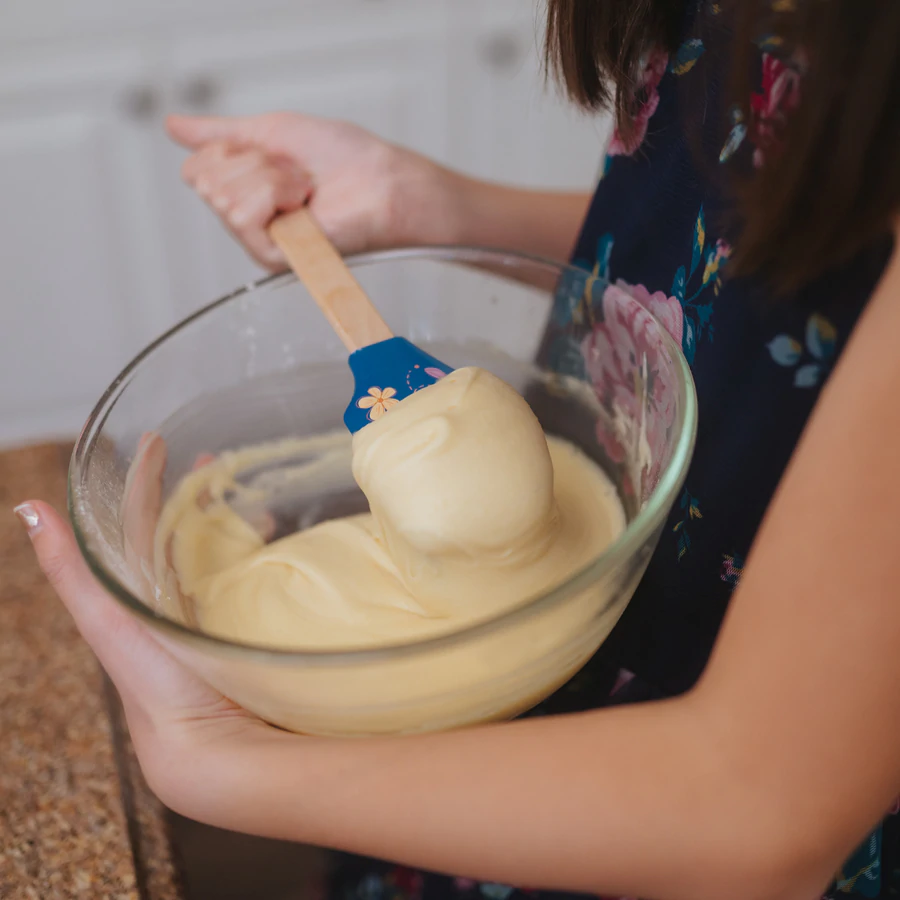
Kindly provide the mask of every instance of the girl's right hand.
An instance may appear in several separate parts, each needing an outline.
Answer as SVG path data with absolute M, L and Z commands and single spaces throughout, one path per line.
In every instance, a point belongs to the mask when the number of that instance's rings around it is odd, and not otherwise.
M 266 228 L 276 215 L 300 208 L 307 202 L 325 232 L 344 255 L 408 244 L 443 244 L 459 242 L 459 193 L 464 179 L 420 155 L 388 143 L 352 124 L 291 113 L 275 113 L 250 117 L 168 117 L 167 128 L 171 138 L 194 152 L 184 163 L 181 176 L 205 200 L 252 257 L 265 268 L 276 271 L 287 267 L 282 254 L 269 239 Z

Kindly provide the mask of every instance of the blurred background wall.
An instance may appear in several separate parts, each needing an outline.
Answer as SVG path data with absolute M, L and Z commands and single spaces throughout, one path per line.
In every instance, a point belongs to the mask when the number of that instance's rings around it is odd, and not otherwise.
M 189 312 L 261 274 L 179 179 L 182 152 L 168 144 L 161 127 L 165 113 L 250 114 L 283 108 L 350 120 L 478 176 L 527 185 L 589 189 L 595 179 L 608 129 L 607 120 L 582 117 L 544 86 L 539 63 L 543 3 L 526 0 L 8 0 L 0 11 L 0 270 L 4 292 L 0 306 L 0 445 L 75 435 L 105 386 L 140 348 Z

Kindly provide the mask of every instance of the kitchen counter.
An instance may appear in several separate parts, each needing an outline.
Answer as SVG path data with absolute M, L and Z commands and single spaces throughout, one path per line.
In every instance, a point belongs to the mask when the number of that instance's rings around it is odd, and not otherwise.
M 321 900 L 333 856 L 322 850 L 219 830 L 180 817 L 162 807 L 149 790 L 137 764 L 117 694 L 37 566 L 27 538 L 11 509 L 26 498 L 43 499 L 64 510 L 69 446 L 45 445 L 0 453 L 0 900 L 277 900 Z
M 122 900 L 176 900 L 182 896 L 169 842 L 165 814 L 140 777 L 120 712 L 117 696 L 36 565 L 26 535 L 11 511 L 15 504 L 29 498 L 46 499 L 60 509 L 65 508 L 65 473 L 70 449 L 56 444 L 0 453 L 0 896 L 6 900 L 64 900 L 75 898 Z

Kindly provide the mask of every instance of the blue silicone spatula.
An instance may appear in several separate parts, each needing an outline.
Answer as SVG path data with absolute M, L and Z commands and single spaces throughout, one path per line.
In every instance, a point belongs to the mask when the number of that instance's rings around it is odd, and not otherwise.
M 453 369 L 405 339 L 394 335 L 307 208 L 276 217 L 269 227 L 269 235 L 284 254 L 291 268 L 309 292 L 349 352 L 349 363 L 355 382 L 353 397 L 344 414 L 344 421 L 350 432 L 354 433 L 389 410 L 403 399 L 443 377 Z

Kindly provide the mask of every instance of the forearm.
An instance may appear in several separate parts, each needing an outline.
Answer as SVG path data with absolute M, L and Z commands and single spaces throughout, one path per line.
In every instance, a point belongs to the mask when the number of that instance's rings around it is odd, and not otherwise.
M 689 701 L 671 702 L 420 737 L 341 742 L 283 735 L 259 745 L 251 761 L 231 764 L 218 780 L 234 813 L 231 820 L 218 808 L 208 816 L 218 825 L 390 859 L 421 868 L 515 885 L 621 895 L 662 896 L 667 900 L 754 896 L 760 878 L 766 887 L 757 895 L 778 898 L 753 841 L 746 838 L 754 823 L 728 805 L 736 801 L 725 774 L 718 769 Z
M 591 193 L 556 192 L 520 189 L 454 175 L 457 216 L 456 243 L 469 245 L 501 248 L 562 261 L 569 259 L 591 199 Z

